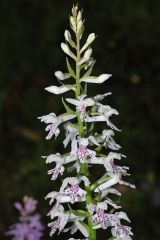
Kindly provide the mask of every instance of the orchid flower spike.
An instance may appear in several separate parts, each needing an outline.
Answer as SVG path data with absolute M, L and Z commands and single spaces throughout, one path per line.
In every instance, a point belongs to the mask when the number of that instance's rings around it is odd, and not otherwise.
M 90 33 L 86 40 L 82 41 L 84 29 L 84 20 L 82 16 L 82 12 L 77 5 L 72 8 L 70 19 L 70 29 L 64 32 L 65 43 L 61 43 L 61 47 L 66 56 L 66 68 L 64 72 L 59 70 L 55 72 L 55 77 L 61 85 L 59 86 L 54 85 L 44 88 L 49 92 L 55 94 L 62 94 L 63 114 L 57 115 L 53 113 L 39 117 L 40 121 L 47 125 L 45 130 L 49 133 L 45 139 L 50 140 L 53 136 L 57 139 L 61 132 L 61 144 L 58 152 L 51 153 L 47 156 L 42 157 L 47 164 L 51 166 L 47 173 L 51 176 L 52 181 L 59 180 L 58 189 L 53 189 L 47 194 L 46 198 L 51 206 L 48 216 L 51 220 L 48 226 L 51 228 L 50 235 L 68 232 L 72 236 L 67 240 L 97 240 L 97 232 L 101 229 L 108 232 L 106 236 L 110 235 L 109 239 L 126 240 L 132 240 L 133 233 L 131 227 L 124 225 L 122 221 L 130 222 L 125 212 L 120 211 L 121 206 L 117 202 L 122 193 L 115 187 L 119 184 L 129 187 L 135 188 L 136 187 L 122 178 L 128 176 L 129 167 L 123 165 L 123 160 L 126 156 L 118 151 L 122 148 L 115 140 L 115 131 L 120 131 L 118 127 L 114 125 L 111 119 L 119 114 L 118 111 L 107 104 L 107 97 L 111 95 L 111 92 L 101 93 L 89 97 L 88 91 L 89 83 L 100 84 L 106 88 L 107 80 L 113 75 L 105 73 L 95 77 L 92 73 L 95 62 L 92 56 L 92 50 L 91 45 L 94 41 L 96 37 L 95 33 Z M 81 236 L 80 239 L 76 239 L 73 235 L 78 232 Z M 64 97 L 69 91 L 73 93 L 71 96 Z M 17 207 L 22 211 L 21 206 Z

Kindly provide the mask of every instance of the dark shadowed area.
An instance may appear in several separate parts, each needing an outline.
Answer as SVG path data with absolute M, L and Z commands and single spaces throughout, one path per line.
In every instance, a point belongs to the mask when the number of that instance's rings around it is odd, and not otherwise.
M 46 92 L 44 88 L 51 85 L 56 85 L 57 81 L 53 74 L 55 70 L 65 71 L 65 56 L 60 48 L 60 44 L 64 39 L 64 30 L 69 28 L 68 18 L 72 4 L 77 2 L 67 0 L 14 0 L 3 0 L 0 4 L 0 81 L 1 85 L 0 92 L 0 161 L 1 165 L 0 172 L 1 185 L 0 212 L 0 240 L 12 238 L 4 237 L 4 233 L 10 225 L 17 221 L 18 215 L 12 204 L 17 200 L 21 200 L 24 195 L 32 196 L 39 201 L 38 209 L 42 216 L 43 222 L 46 226 L 49 219 L 45 216 L 50 208 L 44 198 L 48 192 L 59 186 L 59 182 L 51 182 L 47 172 L 48 167 L 40 156 L 58 152 L 63 148 L 61 136 L 54 140 L 46 141 L 44 127 L 36 117 L 52 112 L 61 113 L 63 109 L 61 98 Z M 113 77 L 99 87 L 92 85 L 89 93 L 91 96 L 96 93 L 112 92 L 112 96 L 107 98 L 104 102 L 119 110 L 120 115 L 114 117 L 114 121 L 123 132 L 117 133 L 116 140 L 122 147 L 122 153 L 127 155 L 127 164 L 130 168 L 131 175 L 128 180 L 136 185 L 138 189 L 132 190 L 125 187 L 119 187 L 124 196 L 119 200 L 132 221 L 134 235 L 133 239 L 140 240 L 160 239 L 160 173 L 159 155 L 160 138 L 159 134 L 160 116 L 160 103 L 159 99 L 160 79 L 160 1 L 154 0 L 103 0 L 99 1 L 93 0 L 79 0 L 79 4 L 84 10 L 86 30 L 85 36 L 94 31 L 98 36 L 93 47 L 96 64 L 94 71 L 95 76 L 102 73 L 112 73 Z M 55 235 L 52 239 L 69 239 L 62 233 L 59 237 Z M 100 240 L 106 240 L 105 232 L 99 232 Z M 49 240 L 49 229 L 46 227 L 45 240 Z

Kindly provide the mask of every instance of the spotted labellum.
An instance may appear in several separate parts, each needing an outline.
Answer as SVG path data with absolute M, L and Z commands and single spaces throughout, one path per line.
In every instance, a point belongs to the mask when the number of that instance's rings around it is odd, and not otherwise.
M 102 84 L 108 80 L 112 75 L 107 73 L 95 77 L 92 73 L 95 62 L 92 56 L 92 44 L 97 36 L 93 33 L 89 34 L 88 39 L 84 42 L 83 38 L 84 26 L 84 21 L 82 17 L 82 13 L 76 4 L 72 9 L 70 17 L 70 24 L 71 30 L 65 30 L 64 37 L 66 41 L 60 44 L 66 58 L 66 72 L 62 72 L 61 70 L 55 71 L 55 76 L 59 83 L 59 87 L 54 85 L 44 88 L 50 93 L 58 95 L 63 95 L 62 99 L 62 103 L 64 107 L 64 113 L 58 116 L 53 112 L 38 118 L 47 126 L 45 130 L 49 133 L 45 138 L 48 140 L 57 138 L 63 128 L 65 132 L 63 143 L 64 151 L 50 154 L 49 156 L 43 156 L 47 164 L 51 164 L 51 168 L 48 172 L 52 181 L 59 179 L 61 182 L 59 191 L 52 190 L 46 197 L 52 207 L 48 214 L 51 220 L 48 225 L 51 229 L 50 236 L 64 232 L 68 232 L 72 235 L 78 232 L 81 237 L 79 240 L 97 240 L 99 228 L 108 231 L 107 235 L 111 235 L 109 239 L 126 240 L 131 240 L 133 234 L 130 227 L 124 224 L 130 221 L 125 212 L 118 210 L 122 207 L 117 204 L 121 194 L 117 187 L 120 184 L 134 188 L 135 186 L 127 182 L 122 178 L 129 175 L 127 166 L 118 165 L 126 156 L 118 152 L 121 147 L 114 139 L 115 131 L 120 131 L 119 128 L 112 123 L 112 117 L 119 114 L 117 110 L 108 105 L 102 103 L 111 93 L 102 93 L 95 96 L 88 96 L 88 89 L 91 85 Z M 103 131 L 98 131 L 98 124 L 104 125 Z M 100 179 L 96 174 L 100 168 L 102 175 Z M 71 97 L 65 97 L 65 93 L 71 91 Z M 76 240 L 73 236 L 68 240 Z M 63 178 L 64 174 L 68 177 Z M 94 176 L 91 175 L 94 171 Z

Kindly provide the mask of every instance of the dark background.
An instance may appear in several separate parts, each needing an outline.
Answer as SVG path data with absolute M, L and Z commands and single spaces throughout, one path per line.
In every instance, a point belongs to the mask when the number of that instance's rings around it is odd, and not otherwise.
M 65 70 L 64 55 L 60 48 L 60 44 L 64 39 L 63 34 L 65 29 L 69 28 L 68 17 L 71 8 L 74 1 L 60 0 L 16 0 L 12 1 L 6 0 L 0 2 L 0 81 L 1 85 L 0 92 L 0 136 L 1 140 L 0 145 L 1 149 L 0 160 L 1 165 L 0 172 L 1 179 L 0 200 L 0 239 L 7 239 L 3 235 L 9 225 L 17 221 L 18 216 L 12 202 L 22 199 L 24 195 L 34 196 L 39 202 L 38 208 L 43 217 L 43 221 L 46 225 L 48 220 L 45 216 L 49 209 L 48 203 L 44 199 L 45 195 L 55 187 L 46 173 L 47 168 L 41 156 L 59 151 L 60 140 L 45 141 L 44 128 L 36 118 L 53 111 L 59 114 L 62 110 L 61 99 L 44 91 L 44 87 L 57 83 L 53 74 L 55 70 Z M 160 192 L 159 137 L 160 107 L 159 99 L 160 61 L 160 1 L 152 0 L 103 0 L 99 1 L 89 0 L 83 0 L 78 3 L 84 9 L 86 33 L 95 32 L 98 36 L 94 45 L 94 55 L 97 61 L 94 71 L 96 75 L 106 72 L 114 76 L 98 89 L 92 85 L 92 93 L 112 91 L 113 95 L 107 99 L 108 103 L 119 110 L 120 114 L 115 122 L 124 131 L 116 136 L 123 148 L 122 152 L 128 156 L 127 160 L 131 170 L 130 182 L 135 183 L 137 187 L 135 191 L 124 188 L 120 189 L 124 192 L 122 199 L 123 207 L 131 218 L 134 234 L 134 239 L 139 240 L 160 239 Z M 47 230 L 45 240 L 49 239 Z M 62 233 L 61 238 L 66 239 Z M 55 235 L 52 239 L 58 239 Z M 101 239 L 107 240 L 103 236 Z

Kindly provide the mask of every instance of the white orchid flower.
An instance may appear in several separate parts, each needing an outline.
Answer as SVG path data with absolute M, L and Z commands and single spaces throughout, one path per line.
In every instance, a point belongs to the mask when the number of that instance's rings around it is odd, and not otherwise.
M 67 159 L 65 160 L 72 161 L 76 160 L 80 159 L 78 160 L 82 163 L 86 163 L 84 162 L 88 159 L 86 158 L 95 158 L 96 154 L 96 152 L 87 148 L 87 147 L 89 144 L 88 138 L 80 138 L 79 140 L 73 139 L 73 140 L 71 144 L 71 154 L 65 158 Z
M 111 152 L 110 152 L 106 158 L 104 159 L 105 163 L 104 161 L 104 167 L 105 167 L 107 172 L 115 173 L 116 172 L 116 174 L 118 170 L 119 173 L 119 169 L 116 171 L 116 166 L 117 167 L 114 163 L 114 159 L 121 160 L 122 157 L 127 157 L 124 155 L 119 153 Z
M 86 191 L 79 187 L 80 182 L 83 181 L 85 186 L 88 186 L 90 182 L 89 181 L 87 177 L 83 176 L 77 178 L 75 177 L 69 177 L 63 180 L 62 187 L 61 185 L 60 192 L 63 193 L 65 195 L 69 195 L 71 199 L 71 203 L 74 203 L 77 196 L 79 196 L 83 199 L 81 200 L 85 199 L 85 197 L 87 193 Z M 68 185 L 69 183 L 70 187 L 66 188 Z
M 58 153 L 56 154 L 52 154 L 46 157 L 42 157 L 45 158 L 46 158 L 46 163 L 53 163 L 53 162 L 57 165 L 54 168 L 48 171 L 48 174 L 52 174 L 51 180 L 53 180 L 53 181 L 57 179 L 58 175 L 60 174 L 62 175 L 65 169 L 63 165 L 65 160 L 64 157 L 60 156 L 60 154 Z
M 86 77 L 81 79 L 81 82 L 91 83 L 95 83 L 99 84 L 103 83 L 113 75 L 109 74 L 102 74 L 98 77 L 92 76 Z
M 122 212 L 117 212 L 113 214 L 111 214 L 104 211 L 108 210 L 108 202 L 104 201 L 106 202 L 100 202 L 93 206 L 92 213 L 91 212 L 92 216 L 91 219 L 94 225 L 93 229 L 97 229 L 101 228 L 105 229 L 109 227 L 110 226 L 116 226 L 117 224 L 121 224 L 120 221 L 122 219 L 127 221 L 130 222 L 129 218 L 127 217 L 126 213 Z M 96 211 L 96 214 L 93 215 L 93 212 Z
M 61 71 L 55 71 L 54 75 L 55 75 L 57 79 L 62 81 L 67 79 L 71 77 L 65 74 Z
M 73 222 L 73 225 L 70 227 L 64 230 L 64 232 L 66 232 L 70 231 L 72 235 L 78 231 L 78 230 L 82 233 L 84 237 L 87 237 L 87 239 L 85 238 L 84 240 L 88 240 L 89 234 L 87 230 L 81 222 L 83 222 L 85 218 L 85 217 L 80 216 L 76 216 L 73 214 L 72 213 L 69 219 L 69 222 Z
M 105 121 L 109 127 L 110 127 L 115 130 L 120 131 L 110 120 L 110 118 L 114 113 L 114 115 L 118 115 L 119 114 L 117 110 L 110 107 L 111 106 L 106 105 L 98 104 L 98 113 L 99 115 L 91 117 L 87 117 L 85 118 L 85 122 L 103 122 Z
M 78 65 L 81 65 L 86 62 L 89 61 L 90 58 L 92 53 L 92 49 L 91 48 L 89 49 L 85 52 L 83 57 L 82 58 L 78 63 Z
M 91 204 L 88 206 L 87 205 L 88 211 L 91 213 L 89 214 L 93 214 L 94 211 L 98 211 L 100 209 L 106 210 L 108 209 L 108 205 L 112 206 L 113 208 L 117 209 L 121 208 L 121 207 L 114 203 L 111 199 L 107 198 L 106 200 L 102 202 L 98 202 L 97 205 Z
M 73 139 L 75 139 L 78 134 L 78 129 L 73 127 L 72 127 L 70 123 L 66 123 L 64 126 L 65 132 L 66 137 L 63 142 L 65 149 L 66 147 L 71 140 L 72 143 Z
M 60 192 L 53 191 L 49 193 L 48 193 L 46 197 L 44 198 L 46 199 L 50 199 L 49 204 L 51 205 L 54 201 L 55 203 L 55 204 L 53 208 L 53 209 L 61 204 L 68 203 L 72 202 L 71 201 L 71 197 L 69 196 L 67 196 Z M 79 196 L 78 195 L 75 199 L 75 202 L 82 202 L 86 200 L 84 199 Z
M 71 227 L 71 234 L 73 234 L 77 232 L 78 229 L 84 236 L 85 237 L 89 237 L 89 234 L 87 230 L 81 223 L 79 220 L 77 220 L 73 223 L 75 224 Z
M 48 170 L 48 172 L 47 172 L 49 175 L 52 174 L 51 180 L 54 180 L 52 181 L 56 180 L 59 174 L 63 175 L 64 170 L 65 170 L 64 166 L 61 165 L 61 163 L 57 163 L 56 167 L 52 169 Z
M 58 127 L 61 123 L 65 122 L 72 119 L 76 117 L 75 115 L 64 114 L 60 115 L 57 117 L 55 113 L 50 113 L 50 114 L 42 116 L 43 117 L 38 117 L 39 120 L 40 118 L 41 122 L 43 122 L 47 124 L 49 124 L 46 128 L 46 129 L 44 130 L 49 131 L 49 132 L 46 138 L 47 140 L 51 139 L 54 134 L 56 138 L 59 135 L 60 131 Z
M 114 165 L 114 159 L 120 160 L 122 156 L 123 157 L 127 157 L 124 155 L 119 153 L 111 152 L 107 155 L 109 156 L 103 157 L 98 157 L 92 158 L 88 160 L 88 163 L 93 164 L 99 164 L 104 165 L 105 168 L 108 174 L 111 173 L 119 173 L 120 171 L 119 166 Z M 118 166 L 118 170 L 117 168 Z
M 94 106 L 95 103 L 93 99 L 89 98 L 83 99 L 87 96 L 85 95 L 81 95 L 83 96 L 79 96 L 78 99 L 66 98 L 66 102 L 67 101 L 75 106 L 76 106 L 76 112 L 79 112 L 80 114 L 80 116 L 82 120 L 87 116 L 86 109 L 86 108 L 90 106 Z
M 133 239 L 129 236 L 133 236 L 133 234 L 131 230 L 131 227 L 126 226 L 121 224 L 118 224 L 111 229 L 112 236 L 116 238 L 118 240 L 131 240 Z
M 51 236 L 58 230 L 58 234 L 63 230 L 67 223 L 68 222 L 69 214 L 65 214 L 64 212 L 64 208 L 62 206 L 58 206 L 58 207 L 54 209 L 54 212 L 53 210 L 51 214 L 50 212 L 51 218 L 52 219 L 56 218 L 54 217 L 58 218 L 54 221 L 48 224 L 49 227 L 51 227 L 50 237 Z
M 125 212 L 116 212 L 115 215 L 115 217 L 117 217 L 116 221 L 114 222 L 113 227 L 111 230 L 113 236 L 117 238 L 119 240 L 131 240 L 131 237 L 129 236 L 133 236 L 133 234 L 131 230 L 131 227 L 126 226 L 121 224 L 120 221 L 122 219 L 126 221 L 130 222 L 130 220 L 126 214 Z
M 65 169 L 63 165 L 65 165 L 72 162 L 73 160 L 74 162 L 74 159 L 66 157 L 66 156 L 61 155 L 58 153 L 54 154 L 52 154 L 48 156 L 42 156 L 42 158 L 46 158 L 46 163 L 53 163 L 53 162 L 55 163 L 55 167 L 47 172 L 49 173 L 47 174 L 52 174 L 51 180 L 56 180 L 59 174 L 61 174 L 62 175 Z M 76 167 L 76 163 L 75 166 L 73 165 L 75 169 Z M 67 170 L 69 169 L 68 167 Z
M 103 145 L 105 148 L 109 148 L 113 150 L 118 150 L 122 147 L 114 141 L 113 136 L 115 135 L 113 131 L 111 130 L 103 130 L 101 135 L 95 136 L 96 139 L 98 143 L 103 144 Z
M 103 204 L 98 203 L 96 209 L 96 214 L 92 215 L 91 220 L 94 225 L 93 229 L 100 229 L 98 228 L 107 229 L 110 225 L 111 227 L 111 223 L 108 215 L 110 214 L 105 213 L 106 207 L 106 206 L 101 205 Z

